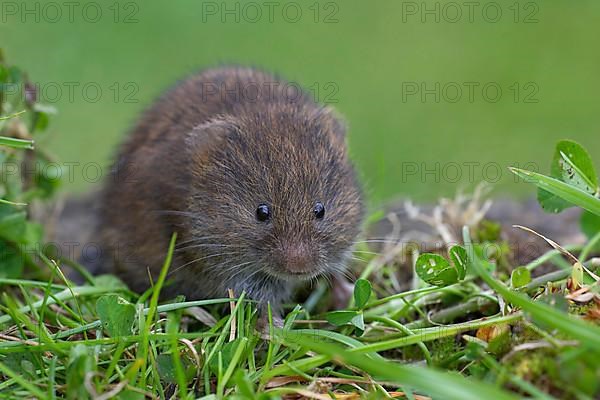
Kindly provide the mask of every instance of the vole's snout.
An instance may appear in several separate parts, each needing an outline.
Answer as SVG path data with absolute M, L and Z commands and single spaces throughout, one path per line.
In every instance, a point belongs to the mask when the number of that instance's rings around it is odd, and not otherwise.
M 313 251 L 307 243 L 293 241 L 282 243 L 279 252 L 279 262 L 285 273 L 293 275 L 302 275 L 309 274 L 314 272 L 314 258 Z

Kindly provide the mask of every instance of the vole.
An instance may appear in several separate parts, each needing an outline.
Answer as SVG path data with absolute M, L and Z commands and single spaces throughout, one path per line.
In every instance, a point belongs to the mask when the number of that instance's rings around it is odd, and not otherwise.
M 117 160 L 101 194 L 98 237 L 103 245 L 102 269 L 118 274 L 133 290 L 144 291 L 159 276 L 172 234 L 177 232 L 177 244 L 164 292 L 168 296 L 183 294 L 188 299 L 226 297 L 230 288 L 237 296 L 244 292 L 264 309 L 269 302 L 276 315 L 299 283 L 327 274 L 339 279 L 344 272 L 363 220 L 363 196 L 348 154 L 344 124 L 332 109 L 318 104 L 297 86 L 260 70 L 238 67 L 223 67 L 203 71 L 184 80 L 161 97 L 141 117 L 118 152 Z

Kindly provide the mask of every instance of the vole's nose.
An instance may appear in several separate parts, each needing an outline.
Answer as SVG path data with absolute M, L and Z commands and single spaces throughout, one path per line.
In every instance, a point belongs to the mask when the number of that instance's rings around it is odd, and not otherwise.
M 312 271 L 312 252 L 308 245 L 304 243 L 294 242 L 283 243 L 281 250 L 282 263 L 287 272 L 294 274 L 303 274 Z

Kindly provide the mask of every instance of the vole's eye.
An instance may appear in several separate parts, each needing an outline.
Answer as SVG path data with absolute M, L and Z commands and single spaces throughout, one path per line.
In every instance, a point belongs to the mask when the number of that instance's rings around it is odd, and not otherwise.
M 256 216 L 258 220 L 263 222 L 268 220 L 269 219 L 271 215 L 271 211 L 268 205 L 264 204 L 260 204 L 257 208 L 256 212 Z
M 324 205 L 320 202 L 316 202 L 313 209 L 314 214 L 317 219 L 321 219 L 324 217 L 325 211 Z

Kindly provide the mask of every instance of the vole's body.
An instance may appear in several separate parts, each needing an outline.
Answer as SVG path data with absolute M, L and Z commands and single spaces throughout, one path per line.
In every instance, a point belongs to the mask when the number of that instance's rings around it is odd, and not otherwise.
M 104 246 L 103 268 L 117 273 L 134 289 L 140 291 L 150 287 L 149 270 L 153 279 L 157 278 L 167 253 L 168 243 L 173 233 L 177 233 L 177 246 L 168 279 L 174 282 L 164 290 L 167 295 L 183 294 L 189 299 L 195 299 L 226 296 L 229 288 L 239 295 L 242 291 L 262 303 L 271 302 L 276 309 L 288 296 L 296 283 L 322 275 L 342 272 L 360 227 L 363 212 L 360 193 L 346 152 L 344 127 L 329 110 L 318 105 L 296 87 L 263 72 L 241 68 L 222 68 L 209 70 L 185 80 L 158 100 L 143 116 L 122 147 L 112 175 L 106 183 L 101 202 L 99 237 Z M 268 219 L 257 218 L 257 206 L 268 206 Z M 316 203 L 324 205 L 324 214 L 317 218 Z

